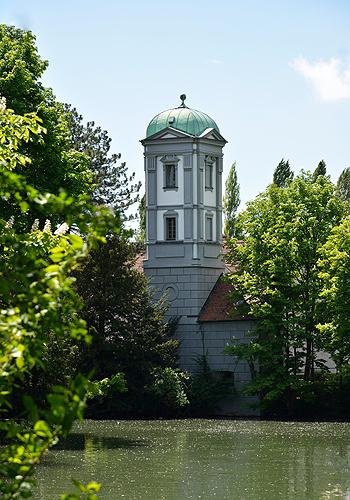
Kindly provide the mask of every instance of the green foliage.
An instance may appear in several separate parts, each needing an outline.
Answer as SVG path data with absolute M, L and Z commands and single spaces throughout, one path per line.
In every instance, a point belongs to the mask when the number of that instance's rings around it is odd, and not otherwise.
M 289 165 L 289 160 L 285 161 L 282 157 L 282 159 L 277 166 L 274 172 L 273 177 L 273 182 L 276 186 L 281 187 L 287 187 L 289 183 L 293 180 L 294 176 L 294 174 Z
M 327 172 L 326 169 L 326 164 L 324 160 L 321 160 L 315 170 L 313 174 L 313 179 L 316 180 L 318 176 L 325 176 Z
M 139 227 L 137 235 L 137 238 L 140 243 L 145 244 L 146 240 L 146 194 L 144 194 L 141 199 L 139 205 L 138 211 L 139 223 Z
M 127 391 L 127 388 L 124 376 L 122 373 L 118 373 L 110 378 L 105 378 L 101 380 L 94 381 L 90 381 L 88 387 L 87 397 L 90 399 L 97 397 L 107 397 L 116 393 L 121 393 Z
M 153 379 L 152 383 L 148 388 L 149 392 L 156 398 L 158 405 L 164 406 L 173 412 L 189 404 L 189 401 L 186 394 L 186 387 L 185 383 L 189 378 L 187 374 L 178 369 L 167 367 L 163 368 L 159 367 L 152 370 Z
M 321 297 L 325 299 L 325 307 L 324 316 L 321 320 L 318 326 L 322 335 L 323 343 L 322 345 L 325 350 L 330 353 L 336 364 L 338 373 L 349 372 L 350 354 L 350 316 L 349 314 L 350 308 L 350 220 L 348 216 L 336 227 L 332 231 L 329 237 L 321 250 L 321 261 L 319 262 L 320 276 L 323 285 Z
M 98 497 L 96 493 L 100 492 L 101 484 L 94 482 L 90 482 L 85 485 L 79 481 L 73 480 L 74 485 L 75 485 L 79 492 L 80 493 L 68 494 L 64 494 L 60 496 L 60 500 L 97 500 Z
M 84 373 L 89 373 L 92 365 L 95 370 L 94 376 L 97 379 L 110 378 L 117 372 L 124 372 L 128 391 L 119 398 L 106 398 L 101 401 L 100 409 L 104 416 L 116 416 L 123 412 L 122 405 L 128 414 L 140 414 L 144 411 L 152 411 L 152 405 L 146 388 L 154 381 L 154 368 L 176 367 L 178 342 L 172 338 L 173 326 L 163 321 L 166 305 L 163 301 L 154 304 L 148 290 L 146 276 L 134 268 L 135 248 L 129 241 L 128 232 L 122 232 L 118 235 L 109 235 L 106 244 L 100 245 L 90 253 L 89 258 L 77 275 L 77 289 L 84 302 L 84 314 L 92 340 L 91 345 L 82 352 L 81 366 Z
M 22 175 L 28 184 L 42 193 L 47 192 L 57 195 L 63 190 L 75 198 L 90 192 L 93 186 L 94 177 L 90 167 L 90 160 L 85 154 L 75 150 L 71 145 L 71 133 L 69 127 L 68 115 L 62 104 L 58 102 L 50 89 L 46 89 L 39 80 L 47 66 L 47 62 L 42 60 L 38 54 L 34 35 L 30 32 L 0 24 L 0 96 L 6 98 L 7 106 L 24 119 L 27 113 L 36 113 L 40 124 L 44 128 L 46 133 L 39 136 L 28 129 L 28 140 L 22 141 L 17 154 L 31 158 L 31 162 L 17 162 L 15 168 L 16 173 Z M 24 217 L 16 202 L 9 198 L 6 202 L 0 201 L 0 211 L 6 220 L 15 215 L 15 224 L 26 228 L 28 218 Z M 53 224 L 58 222 L 43 205 L 40 212 L 34 204 L 31 208 L 31 219 L 39 218 L 51 218 Z
M 45 363 L 44 352 L 49 335 L 59 338 L 67 337 L 88 341 L 85 323 L 78 315 L 80 301 L 73 288 L 73 272 L 97 241 L 103 241 L 103 235 L 113 227 L 114 222 L 107 211 L 100 211 L 98 219 L 97 211 L 87 206 L 84 198 L 75 200 L 62 192 L 59 196 L 42 192 L 27 183 L 27 179 L 18 174 L 18 166 L 28 167 L 30 159 L 24 152 L 23 144 L 29 144 L 33 137 L 44 133 L 40 118 L 33 114 L 21 116 L 6 108 L 2 99 L 0 109 L 0 198 L 5 203 L 11 203 L 18 213 L 27 215 L 36 212 L 47 211 L 65 222 L 52 235 L 47 222 L 44 231 L 40 231 L 35 223 L 32 231 L 18 230 L 13 217 L 8 220 L 0 218 L 0 410 L 2 414 L 1 431 L 7 442 L 0 450 L 0 491 L 4 500 L 30 497 L 33 483 L 33 471 L 43 455 L 61 436 L 67 434 L 74 420 L 81 417 L 84 408 L 88 381 L 81 375 L 77 375 L 66 387 L 54 386 L 46 398 L 46 407 L 40 408 L 29 395 L 23 399 L 25 426 L 8 417 L 11 409 L 11 399 L 17 388 L 31 371 Z M 84 234 L 84 238 L 66 232 L 73 221 L 77 230 Z
M 234 162 L 230 169 L 225 185 L 225 194 L 223 200 L 223 209 L 225 217 L 225 224 L 224 231 L 227 236 L 231 238 L 237 236 L 236 222 L 237 218 L 237 212 L 240 202 L 240 189 L 237 177 L 236 166 Z
M 220 378 L 219 374 L 214 373 L 209 366 L 208 361 L 207 354 L 199 356 L 197 360 L 198 368 L 197 372 L 190 377 L 188 384 L 188 391 L 187 391 L 190 404 L 188 408 L 188 413 L 192 416 L 214 415 L 217 410 L 219 401 L 229 395 L 231 395 L 235 392 L 233 380 L 229 380 Z
M 2 24 L 0 26 L 0 95 L 6 97 L 9 105 L 17 114 L 21 115 L 32 111 L 36 111 L 42 100 L 42 96 L 43 88 L 38 83 L 38 79 L 40 78 L 47 67 L 48 63 L 40 58 L 35 43 L 35 36 L 29 31 L 24 31 L 13 26 L 9 26 Z
M 249 332 L 250 342 L 238 344 L 236 339 L 231 340 L 232 345 L 225 347 L 225 353 L 231 355 L 235 357 L 239 360 L 244 360 L 247 362 L 250 372 L 251 380 L 254 381 L 257 377 L 259 373 L 258 368 L 258 363 L 259 359 L 263 354 L 264 346 L 259 343 L 253 336 L 253 332 Z
M 340 198 L 344 201 L 350 201 L 350 169 L 349 167 L 344 169 L 340 175 L 338 180 L 337 183 L 337 193 Z
M 280 397 L 289 408 L 295 398 L 303 394 L 314 377 L 315 369 L 322 369 L 324 363 L 316 358 L 317 351 L 323 348 L 323 342 L 317 326 L 323 317 L 324 302 L 320 300 L 322 289 L 318 264 L 320 252 L 332 231 L 346 213 L 346 206 L 335 194 L 335 188 L 327 177 L 320 175 L 315 179 L 311 174 L 303 173 L 283 189 L 273 184 L 249 204 L 242 217 L 246 237 L 243 245 L 238 246 L 231 242 L 229 258 L 239 271 L 228 278 L 235 288 L 232 297 L 236 304 L 242 303 L 249 306 L 248 314 L 257 319 L 256 337 L 239 351 L 237 346 L 230 349 L 232 354 L 258 364 L 259 371 L 249 388 L 252 392 L 261 396 L 263 403 Z

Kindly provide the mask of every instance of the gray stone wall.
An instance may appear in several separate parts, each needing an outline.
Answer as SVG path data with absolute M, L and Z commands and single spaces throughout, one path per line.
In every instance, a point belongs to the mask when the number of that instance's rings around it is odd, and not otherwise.
M 254 329 L 254 321 L 198 322 L 198 315 L 221 273 L 221 269 L 197 267 L 187 267 L 181 268 L 175 267 L 173 268 L 145 268 L 145 272 L 148 278 L 156 300 L 163 294 L 167 294 L 169 306 L 167 313 L 167 318 L 178 317 L 178 323 L 176 336 L 180 343 L 179 355 L 181 368 L 190 373 L 195 373 L 198 369 L 198 357 L 206 353 L 211 369 L 217 372 L 232 372 L 236 389 L 240 393 L 245 384 L 250 380 L 250 375 L 248 365 L 242 362 L 238 363 L 236 359 L 223 353 L 225 348 L 233 337 L 242 342 L 249 342 L 249 332 Z M 251 406 L 256 402 L 256 398 L 250 398 L 239 394 L 225 399 L 220 406 L 220 413 L 224 415 L 257 416 L 258 412 Z
M 197 319 L 199 313 L 215 284 L 222 272 L 222 268 L 187 267 L 157 268 L 145 268 L 144 270 L 148 278 L 150 286 L 153 290 L 157 300 L 164 292 L 168 297 L 169 307 L 167 317 L 180 317 L 180 324 L 183 318 L 190 317 Z
M 198 369 L 197 357 L 207 353 L 210 367 L 217 372 L 233 372 L 236 386 L 239 390 L 249 379 L 249 368 L 243 363 L 238 363 L 231 357 L 222 352 L 233 335 L 239 340 L 246 339 L 247 333 L 252 326 L 252 322 L 226 322 L 198 323 L 198 315 L 224 269 L 224 265 L 219 255 L 221 251 L 222 187 L 223 150 L 226 140 L 214 131 L 214 138 L 194 137 L 170 128 L 140 142 L 144 145 L 146 181 L 147 229 L 147 257 L 144 263 L 144 269 L 156 300 L 165 293 L 169 304 L 167 318 L 178 317 L 177 337 L 180 341 L 180 364 L 183 369 L 193 373 Z M 183 159 L 183 187 L 173 204 L 168 205 L 162 190 L 166 190 L 166 185 L 158 186 L 157 159 L 167 154 L 176 160 Z M 176 212 L 183 209 L 183 238 L 172 241 L 166 241 L 160 228 L 165 220 L 158 220 L 160 210 Z M 222 413 L 249 415 L 244 398 L 236 397 L 223 403 Z M 205 165 L 209 155 L 215 165 L 215 185 L 213 197 L 208 196 L 205 187 Z M 215 222 L 211 238 L 204 234 L 206 212 L 211 214 Z
M 234 338 L 240 342 L 248 342 L 250 332 L 254 331 L 254 321 L 236 321 L 208 322 L 198 323 L 195 318 L 181 318 L 177 331 L 177 337 L 180 342 L 180 360 L 181 368 L 194 374 L 198 368 L 197 360 L 199 355 L 207 355 L 208 362 L 211 369 L 216 372 L 232 372 L 236 389 L 238 394 L 224 399 L 220 404 L 220 413 L 224 415 L 251 416 L 258 416 L 259 412 L 256 408 L 257 398 L 243 395 L 242 390 L 246 384 L 250 381 L 250 372 L 247 363 L 243 362 L 238 362 L 237 359 L 224 353 L 225 347 L 230 344 L 231 339 Z

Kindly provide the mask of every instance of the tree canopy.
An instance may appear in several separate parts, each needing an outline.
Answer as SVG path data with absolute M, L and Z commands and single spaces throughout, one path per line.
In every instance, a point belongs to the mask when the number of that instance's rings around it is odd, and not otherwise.
M 320 273 L 320 278 L 322 281 L 322 288 L 320 296 L 324 299 L 324 317 L 318 326 L 322 335 L 322 345 L 325 351 L 329 352 L 336 364 L 337 369 L 342 375 L 350 373 L 350 317 L 349 315 L 350 307 L 350 220 L 347 216 L 339 225 L 333 228 L 329 237 L 322 248 L 320 254 L 321 259 L 319 263 Z
M 337 193 L 342 200 L 346 201 L 350 201 L 350 168 L 348 167 L 343 170 L 338 179 L 337 184 Z
M 71 135 L 69 124 L 68 115 L 63 105 L 57 101 L 51 89 L 44 88 L 40 80 L 48 62 L 42 60 L 38 54 L 34 35 L 30 32 L 6 25 L 0 25 L 0 52 L 1 56 L 0 69 L 0 95 L 6 99 L 6 107 L 19 114 L 36 113 L 46 131 L 44 135 L 32 137 L 30 141 L 21 143 L 19 151 L 31 159 L 30 164 L 18 163 L 15 169 L 17 173 L 23 176 L 28 184 L 42 192 L 49 192 L 57 195 L 62 191 L 76 198 L 89 193 L 94 185 L 94 177 L 88 157 L 71 146 Z M 14 214 L 17 223 L 20 218 L 25 225 L 25 219 L 18 210 L 16 204 L 7 203 L 1 202 L 1 212 L 8 218 Z M 32 213 L 33 219 L 38 217 L 38 213 Z
M 277 185 L 279 187 L 285 187 L 293 180 L 294 174 L 289 165 L 289 161 L 287 160 L 285 161 L 282 157 L 282 159 L 277 166 L 274 172 L 273 177 L 273 183 Z
M 313 174 L 313 178 L 316 180 L 318 176 L 322 175 L 323 176 L 327 174 L 326 164 L 324 160 L 321 160 L 318 164 Z
M 225 185 L 225 192 L 223 200 L 223 208 L 225 219 L 224 232 L 228 237 L 232 237 L 236 236 L 237 230 L 236 226 L 237 216 L 237 212 L 240 202 L 240 189 L 237 177 L 236 166 L 234 162 L 230 169 Z
M 154 303 L 148 289 L 145 275 L 135 268 L 134 261 L 136 257 L 134 245 L 128 241 L 127 233 L 109 236 L 106 243 L 100 245 L 90 253 L 89 257 L 77 276 L 78 291 L 84 302 L 83 314 L 93 341 L 82 357 L 82 368 L 87 374 L 93 365 L 97 379 L 111 376 L 117 372 L 124 372 L 129 391 L 116 401 L 104 401 L 105 414 L 111 413 L 116 415 L 122 412 L 123 400 L 128 406 L 129 414 L 141 414 L 152 407 L 151 395 L 145 387 L 152 383 L 154 368 L 176 367 L 178 342 L 172 336 L 173 330 L 172 325 L 164 322 L 165 303 Z
M 9 200 L 18 213 L 29 214 L 36 212 L 56 214 L 64 223 L 52 234 L 49 222 L 39 229 L 39 222 L 34 221 L 32 230 L 17 230 L 13 216 L 6 220 L 2 212 L 0 219 L 0 409 L 2 415 L 1 430 L 6 439 L 6 445 L 2 444 L 0 452 L 0 493 L 5 500 L 19 497 L 28 498 L 31 494 L 34 468 L 48 449 L 56 443 L 59 437 L 68 433 L 74 420 L 82 416 L 85 403 L 88 381 L 79 374 L 65 386 L 55 386 L 47 395 L 45 408 L 40 407 L 27 395 L 23 398 L 24 410 L 21 416 L 25 423 L 9 418 L 14 393 L 26 375 L 36 367 L 45 364 L 43 353 L 49 335 L 59 338 L 67 336 L 73 339 L 88 339 L 84 321 L 79 316 L 80 301 L 73 287 L 73 272 L 94 244 L 109 230 L 119 231 L 109 213 L 100 211 L 99 218 L 95 217 L 93 206 L 87 211 L 86 198 L 75 200 L 62 193 L 58 196 L 51 193 L 43 192 L 28 184 L 27 180 L 16 172 L 19 166 L 30 166 L 32 160 L 23 153 L 23 145 L 46 133 L 41 119 L 34 113 L 21 116 L 6 108 L 5 99 L 1 98 L 0 107 L 0 197 L 6 204 Z M 76 234 L 68 234 L 67 230 L 74 220 L 75 227 L 84 235 L 84 239 Z M 92 484 L 84 487 L 86 492 L 98 490 L 98 485 Z
M 273 184 L 248 205 L 240 218 L 246 235 L 243 245 L 230 244 L 230 258 L 237 268 L 237 273 L 231 275 L 230 280 L 235 289 L 233 295 L 237 303 L 243 303 L 251 316 L 257 319 L 257 331 L 249 345 L 231 348 L 231 352 L 259 363 L 260 371 L 253 374 L 252 391 L 260 395 L 264 403 L 280 398 L 288 405 L 295 396 L 308 386 L 309 381 L 313 380 L 315 368 L 322 365 L 316 354 L 323 346 L 318 326 L 323 320 L 323 304 L 320 300 L 323 287 L 319 274 L 319 253 L 328 239 L 334 227 L 338 225 L 346 213 L 346 206 L 335 194 L 335 187 L 327 177 L 321 175 L 316 178 L 310 173 L 302 173 L 283 189 Z
M 65 108 L 68 114 L 69 126 L 71 137 L 71 147 L 76 151 L 82 153 L 88 157 L 90 161 L 90 167 L 94 176 L 94 185 L 91 192 L 91 198 L 93 203 L 106 205 L 117 211 L 125 217 L 127 211 L 138 199 L 138 194 L 141 184 L 134 181 L 135 173 L 129 174 L 125 162 L 119 162 L 121 154 L 110 154 L 111 140 L 107 131 L 103 130 L 92 121 L 90 121 L 85 124 L 83 118 L 76 109 L 67 104 Z

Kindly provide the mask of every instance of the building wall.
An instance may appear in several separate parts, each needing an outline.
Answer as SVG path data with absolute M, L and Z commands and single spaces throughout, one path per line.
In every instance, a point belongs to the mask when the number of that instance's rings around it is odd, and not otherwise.
M 177 337 L 180 341 L 180 364 L 183 369 L 193 373 L 198 369 L 197 358 L 207 351 L 209 363 L 212 369 L 219 372 L 234 372 L 236 385 L 239 389 L 249 379 L 249 372 L 244 364 L 237 365 L 231 357 L 223 354 L 224 348 L 234 334 L 239 340 L 245 336 L 250 326 L 248 322 L 198 323 L 198 315 L 224 268 L 220 255 L 222 231 L 222 181 L 223 159 L 222 149 L 226 141 L 222 138 L 217 140 L 196 138 L 185 136 L 178 131 L 171 131 L 151 140 L 146 138 L 142 143 L 145 147 L 145 157 L 147 224 L 147 254 L 144 263 L 144 270 L 154 291 L 156 299 L 165 293 L 169 301 L 168 318 L 178 317 Z M 164 165 L 167 159 L 163 155 L 175 156 L 177 167 L 177 189 L 171 190 L 164 187 Z M 167 211 L 177 217 L 178 225 L 177 241 L 164 241 L 164 215 Z M 224 403 L 221 412 L 246 415 L 251 414 L 242 399 L 236 397 Z M 213 165 L 212 189 L 205 189 L 205 173 L 206 161 Z M 212 217 L 212 241 L 207 241 L 206 224 L 206 216 Z
M 178 238 L 179 242 L 169 242 L 169 258 L 173 258 L 173 265 L 181 266 L 178 259 L 182 257 L 182 265 L 186 266 L 191 264 L 206 267 L 222 267 L 218 258 L 221 249 L 222 219 L 222 149 L 224 143 L 216 140 L 200 140 L 187 137 L 169 138 L 169 134 L 164 134 L 165 139 L 161 138 L 150 141 L 145 140 L 146 209 L 147 261 L 146 267 L 166 266 L 170 263 L 165 262 L 164 239 L 164 214 L 167 210 L 177 216 Z M 173 190 L 164 188 L 164 170 L 165 158 L 173 155 L 177 166 L 177 189 Z M 205 189 L 205 164 L 207 156 L 216 159 L 213 163 L 213 186 L 212 190 Z M 206 227 L 206 216 L 212 217 L 212 240 L 207 242 Z M 182 241 L 192 249 L 183 248 L 180 250 L 175 246 Z M 159 251 L 151 246 L 161 246 Z
M 160 208 L 157 212 L 157 241 L 165 241 L 165 227 L 164 216 L 167 210 L 160 210 Z M 181 208 L 175 208 L 171 207 L 172 211 L 177 214 L 177 232 L 178 240 L 184 240 L 184 210 Z
M 191 322 L 197 319 L 199 313 L 215 284 L 222 272 L 221 268 L 192 267 L 171 267 L 145 268 L 144 270 L 149 280 L 149 283 L 155 294 L 156 299 L 165 293 L 169 302 L 168 317 L 190 318 Z
M 184 204 L 184 180 L 183 159 L 183 155 L 176 155 L 179 160 L 177 164 L 177 190 L 164 190 L 164 165 L 161 161 L 161 156 L 156 156 L 157 166 L 157 204 L 159 207 L 163 206 L 167 206 L 171 205 L 176 206 Z
M 180 342 L 180 352 L 181 368 L 194 374 L 198 368 L 198 364 L 196 361 L 200 355 L 206 355 L 210 368 L 214 371 L 226 376 L 228 371 L 233 373 L 233 378 L 237 394 L 227 397 L 221 401 L 219 411 L 221 415 L 242 416 L 259 416 L 259 411 L 255 408 L 258 401 L 256 397 L 245 396 L 242 392 L 243 388 L 250 380 L 250 373 L 249 368 L 246 362 L 239 362 L 235 357 L 225 354 L 223 349 L 230 344 L 233 338 L 240 342 L 249 342 L 249 333 L 254 330 L 254 321 L 237 321 L 207 322 L 199 323 L 196 321 L 190 321 L 190 318 L 182 318 L 178 326 L 177 337 Z
M 254 328 L 254 321 L 198 322 L 198 316 L 223 269 L 193 267 L 175 268 L 145 268 L 145 272 L 149 279 L 150 285 L 157 299 L 163 294 L 167 295 L 169 306 L 167 313 L 167 318 L 178 318 L 176 337 L 180 342 L 179 359 L 181 369 L 194 374 L 198 369 L 198 357 L 207 354 L 209 364 L 212 370 L 218 372 L 232 372 L 236 388 L 240 393 L 243 387 L 250 379 L 249 366 L 243 362 L 239 362 L 231 356 L 224 354 L 225 347 L 230 344 L 231 339 L 235 338 L 241 342 L 248 342 L 249 334 Z M 259 412 L 250 406 L 257 402 L 256 398 L 249 398 L 240 394 L 226 398 L 221 403 L 220 413 L 224 415 L 257 416 Z

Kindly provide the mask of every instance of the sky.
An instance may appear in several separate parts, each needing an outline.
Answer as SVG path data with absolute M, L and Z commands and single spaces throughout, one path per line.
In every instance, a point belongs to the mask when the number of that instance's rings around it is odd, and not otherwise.
M 328 172 L 335 182 L 343 169 L 350 166 L 350 0 L 344 0 L 209 0 L 176 1 L 143 0 L 0 0 L 0 22 L 31 30 L 36 35 L 39 52 L 50 64 L 43 77 L 44 84 L 53 88 L 58 99 L 76 107 L 86 120 L 92 120 L 108 131 L 111 138 L 113 152 L 118 152 L 139 180 L 144 181 L 142 146 L 139 141 L 144 138 L 148 122 L 159 112 L 180 105 L 179 94 L 186 93 L 188 106 L 205 112 L 215 120 L 228 143 L 224 150 L 224 179 L 232 163 L 236 161 L 242 204 L 253 198 L 271 182 L 274 169 L 282 158 L 288 159 L 295 173 L 302 169 L 313 170 L 322 158 L 326 161 Z

